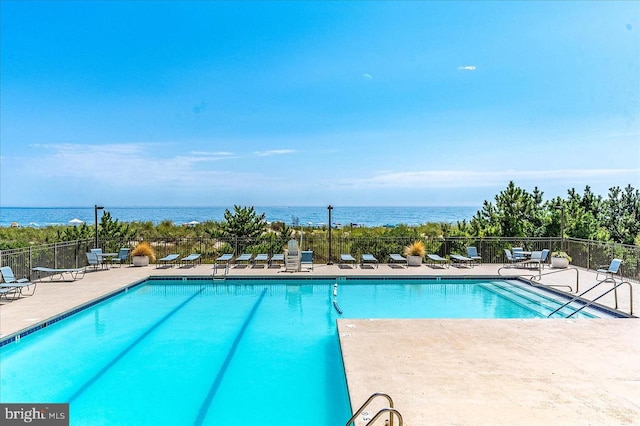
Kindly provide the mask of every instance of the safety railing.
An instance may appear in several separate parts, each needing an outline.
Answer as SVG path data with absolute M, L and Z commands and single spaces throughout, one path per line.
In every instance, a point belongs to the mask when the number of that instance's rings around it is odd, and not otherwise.
M 356 418 L 369 406 L 371 402 L 378 398 L 385 398 L 387 401 L 389 406 L 382 409 L 378 411 L 376 415 L 370 419 L 366 425 L 372 425 L 374 421 L 378 419 L 382 414 L 389 413 L 388 425 L 393 426 L 393 415 L 397 416 L 399 420 L 399 426 L 403 425 L 402 417 L 398 411 L 394 409 L 394 404 L 392 398 L 388 394 L 384 393 L 373 393 L 352 416 L 347 422 L 344 426 L 349 426 L 354 424 Z
M 614 280 L 609 278 L 600 281 L 593 286 L 581 293 L 577 295 L 567 302 L 549 314 L 548 318 L 579 299 L 582 301 L 583 305 L 565 318 L 569 318 L 586 308 L 594 304 L 595 302 L 611 292 L 611 291 L 615 291 L 615 309 L 618 309 L 618 305 L 617 288 L 626 283 L 629 287 L 629 298 L 630 308 L 629 313 L 633 316 L 633 289 L 632 284 L 628 281 L 622 281 L 618 283 Z M 594 299 L 588 300 L 580 299 L 586 294 L 606 282 L 613 282 L 614 286 Z
M 532 285 L 539 285 L 553 287 L 565 287 L 569 288 L 572 293 L 574 291 L 570 285 L 562 284 L 542 284 L 541 281 L 542 277 L 554 274 L 565 272 L 572 270 L 576 271 L 576 278 L 575 282 L 576 288 L 575 292 L 579 292 L 579 269 L 574 267 L 562 268 L 564 269 L 551 270 L 543 274 L 540 269 L 538 274 L 517 274 L 517 276 L 522 278 L 529 277 L 528 280 Z M 502 275 L 502 270 L 509 269 L 514 269 L 509 267 L 502 267 L 497 270 L 498 275 Z

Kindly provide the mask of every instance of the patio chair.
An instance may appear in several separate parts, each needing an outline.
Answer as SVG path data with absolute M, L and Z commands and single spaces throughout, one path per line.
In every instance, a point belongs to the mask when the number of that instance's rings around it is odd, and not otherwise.
M 182 263 L 181 267 L 195 267 L 197 262 L 201 263 L 201 257 L 202 255 L 198 253 L 194 253 L 182 258 L 180 261 Z
M 284 254 L 280 253 L 277 253 L 273 255 L 269 261 L 269 266 L 270 268 L 272 264 L 276 262 L 282 262 L 283 265 L 285 263 Z M 281 265 L 277 265 L 280 267 L 281 267 Z
M 528 259 L 523 260 L 516 263 L 523 265 L 528 268 L 533 268 L 542 269 L 543 263 L 543 251 L 533 251 Z
M 375 264 L 375 267 L 378 268 L 378 260 L 371 254 L 362 254 L 361 257 L 361 262 L 360 266 L 362 270 L 365 263 L 371 264 Z
M 475 266 L 475 260 L 471 258 L 464 256 L 456 254 L 450 254 L 449 256 L 452 261 L 454 266 L 458 267 L 462 266 L 471 267 Z
M 507 262 L 503 265 L 506 267 L 513 267 L 516 262 L 516 261 L 512 253 L 509 249 L 504 249 L 505 256 L 507 260 Z
M 130 248 L 120 248 L 119 252 L 117 257 L 112 258 L 110 261 L 113 265 L 113 263 L 117 263 L 120 265 L 126 263 L 129 259 Z
M 354 264 L 357 262 L 355 258 L 350 254 L 346 253 L 348 254 L 340 254 L 340 260 L 339 267 L 343 267 L 342 266 L 347 264 L 348 263 Z
M 313 251 L 307 250 L 305 251 L 301 251 L 301 255 L 300 262 L 301 268 L 306 265 L 307 269 L 312 271 L 313 269 Z
M 247 266 L 252 262 L 253 254 L 249 253 L 243 253 L 243 254 L 236 258 L 235 261 L 236 265 L 238 266 L 241 264 L 238 262 L 245 262 L 245 266 L 246 264 Z
M 522 261 L 526 259 L 527 257 L 524 252 L 523 248 L 519 247 L 513 247 L 512 250 L 512 255 L 514 259 L 515 262 Z
M 478 255 L 477 248 L 473 246 L 469 246 L 471 247 L 467 247 L 467 257 L 470 258 L 479 263 L 482 263 L 482 256 Z
M 165 267 L 173 267 L 173 266 L 178 260 L 180 256 L 179 254 L 170 254 L 166 256 L 157 260 L 156 268 Z M 162 265 L 160 265 L 160 262 L 162 262 Z
M 600 274 L 604 274 L 606 279 L 610 279 L 615 281 L 614 275 L 619 274 L 619 270 L 622 260 L 620 259 L 613 259 L 609 265 L 604 265 L 597 269 L 597 273 L 596 280 L 598 280 Z
M 32 270 L 36 272 L 39 279 L 44 278 L 40 275 L 45 274 L 45 278 L 49 278 L 51 282 L 52 281 L 74 281 L 77 279 L 82 279 L 84 276 L 87 267 L 77 268 L 58 268 L 38 267 L 34 267 Z M 65 279 L 65 274 L 69 276 L 70 280 Z
M 389 254 L 391 261 L 390 259 L 390 263 L 397 263 L 401 264 L 404 263 L 406 268 L 407 266 L 408 268 L 408 262 L 406 258 L 400 254 Z
M 229 263 L 232 259 L 233 258 L 233 254 L 225 253 L 215 259 L 215 262 L 213 268 L 213 274 L 215 278 L 219 265 L 220 263 L 224 268 L 224 275 L 226 276 L 228 272 L 229 268 Z
M 103 261 L 102 262 L 102 257 L 100 256 L 95 252 L 88 252 L 84 254 L 86 254 L 88 266 L 92 266 L 97 272 L 98 268 L 103 268 L 105 265 Z
M 429 261 L 426 264 L 431 267 L 436 267 L 447 268 L 451 265 L 450 264 L 449 260 L 436 254 L 427 254 L 426 256 Z
M 268 265 L 270 261 L 269 256 L 268 254 L 260 253 L 262 254 L 257 254 L 254 259 L 254 268 L 258 263 L 259 262 L 264 262 L 264 265 Z
M 18 297 L 23 295 L 23 290 L 33 286 L 31 293 L 26 295 L 34 295 L 37 285 L 37 283 L 29 281 L 29 279 L 25 278 L 16 279 L 11 267 L 6 266 L 0 268 L 0 272 L 3 281 L 0 285 L 0 289 L 7 291 L 3 292 L 5 299 L 8 293 L 14 293 L 14 299 Z

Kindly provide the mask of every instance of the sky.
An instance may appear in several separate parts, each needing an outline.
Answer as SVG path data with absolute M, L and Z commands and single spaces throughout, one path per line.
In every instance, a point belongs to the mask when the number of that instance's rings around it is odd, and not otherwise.
M 530 192 L 537 186 L 547 199 L 566 196 L 571 187 L 582 193 L 586 186 L 605 197 L 612 186 L 640 188 L 640 1 L 453 2 L 419 1 L 279 1 L 20 1 L 0 1 L 0 206 L 10 207 L 109 206 L 117 207 L 254 205 L 259 206 L 479 206 L 505 189 L 510 181 Z

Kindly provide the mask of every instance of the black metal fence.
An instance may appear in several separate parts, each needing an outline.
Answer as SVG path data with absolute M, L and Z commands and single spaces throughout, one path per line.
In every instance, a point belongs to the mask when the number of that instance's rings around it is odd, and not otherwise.
M 594 270 L 610 263 L 613 258 L 622 258 L 621 274 L 624 278 L 640 280 L 640 246 L 635 246 L 578 239 L 542 238 L 423 238 L 427 252 L 445 257 L 450 254 L 466 254 L 466 247 L 476 246 L 483 263 L 506 263 L 504 248 L 521 247 L 529 251 L 541 250 L 547 248 L 553 251 L 562 249 L 572 256 L 572 265 Z M 148 240 L 155 249 L 157 259 L 173 253 L 183 256 L 193 253 L 201 254 L 203 263 L 213 263 L 217 257 L 224 253 L 238 255 L 242 253 L 265 253 L 271 256 L 276 253 L 282 253 L 287 243 L 274 234 L 255 239 L 237 238 L 180 238 Z M 10 266 L 18 277 L 31 277 L 32 268 L 38 266 L 57 268 L 75 268 L 87 265 L 86 252 L 95 247 L 95 240 L 89 239 L 0 251 L 0 266 Z M 332 239 L 330 248 L 327 234 L 306 234 L 298 237 L 304 250 L 313 250 L 315 263 L 337 262 L 340 253 L 349 253 L 356 258 L 365 253 L 372 254 L 381 262 L 387 262 L 391 253 L 403 253 L 404 247 L 416 240 L 408 237 L 341 237 Z M 101 240 L 98 245 L 105 251 L 117 252 L 120 247 L 134 248 L 138 241 L 113 241 Z

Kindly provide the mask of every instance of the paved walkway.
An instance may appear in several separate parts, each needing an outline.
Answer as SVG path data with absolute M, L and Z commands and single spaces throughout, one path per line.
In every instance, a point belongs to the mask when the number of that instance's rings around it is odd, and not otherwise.
M 640 424 L 640 321 L 635 319 L 558 320 L 354 320 L 340 319 L 338 325 L 350 396 L 354 410 L 373 392 L 386 392 L 392 396 L 407 426 L 436 425 L 627 425 Z M 119 267 L 87 273 L 83 279 L 73 282 L 39 282 L 35 295 L 8 302 L 2 299 L 0 303 L 0 338 L 4 337 L 73 309 L 82 304 L 128 286 L 150 276 L 186 275 L 211 276 L 211 265 L 201 265 L 189 268 Z M 364 266 L 315 265 L 313 271 L 290 274 L 276 268 L 242 266 L 230 268 L 230 276 L 290 276 L 301 277 L 365 275 L 468 276 L 496 276 L 502 265 L 485 264 L 470 268 L 393 267 L 389 265 Z M 570 269 L 543 278 L 543 284 L 571 285 L 575 291 L 576 270 Z M 581 291 L 596 283 L 594 272 L 578 270 Z M 629 313 L 629 290 L 625 287 L 618 291 L 620 310 Z M 634 314 L 640 312 L 640 285 L 635 283 Z M 615 300 L 612 292 L 601 300 L 603 304 L 613 307 Z M 530 271 L 511 269 L 500 272 L 516 275 Z M 593 297 L 608 288 L 604 284 Z

